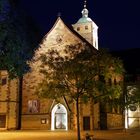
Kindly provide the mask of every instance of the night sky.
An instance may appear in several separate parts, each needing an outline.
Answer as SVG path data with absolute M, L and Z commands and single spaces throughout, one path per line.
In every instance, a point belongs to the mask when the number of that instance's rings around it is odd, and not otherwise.
M 140 11 L 139 4 L 138 0 L 87 0 L 87 8 L 89 11 L 89 17 L 98 25 L 99 29 L 99 35 L 98 33 L 99 41 L 99 47 L 105 47 L 110 49 L 111 50 L 123 50 L 127 48 L 140 48 Z M 81 16 L 81 12 L 83 8 L 84 0 L 20 0 L 21 2 L 20 4 L 22 9 L 26 12 L 26 14 L 32 17 L 42 30 L 42 37 L 48 32 L 55 22 L 57 18 L 58 13 L 61 12 L 61 18 L 68 24 L 72 24 L 76 23 Z

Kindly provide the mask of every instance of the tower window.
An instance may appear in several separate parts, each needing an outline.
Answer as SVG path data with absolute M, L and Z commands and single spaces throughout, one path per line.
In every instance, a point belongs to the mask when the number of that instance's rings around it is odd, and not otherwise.
M 77 27 L 77 31 L 80 31 L 80 27 Z
M 88 26 L 85 26 L 85 30 L 88 30 Z

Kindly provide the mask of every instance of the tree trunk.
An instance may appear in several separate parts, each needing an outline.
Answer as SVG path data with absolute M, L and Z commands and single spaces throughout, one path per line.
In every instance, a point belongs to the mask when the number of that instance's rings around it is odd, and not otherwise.
M 19 95 L 19 100 L 18 113 L 18 119 L 17 130 L 20 130 L 21 128 L 21 122 L 22 108 L 22 89 L 23 77 L 20 77 L 19 80 L 19 93 L 18 97 Z
M 79 99 L 78 97 L 76 101 L 76 105 L 77 117 L 77 140 L 81 140 L 80 135 L 80 127 L 79 116 L 80 118 L 79 111 Z

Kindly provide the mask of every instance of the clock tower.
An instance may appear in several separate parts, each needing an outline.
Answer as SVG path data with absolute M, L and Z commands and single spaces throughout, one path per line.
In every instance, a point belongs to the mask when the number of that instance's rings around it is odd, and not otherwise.
M 76 32 L 77 32 L 90 43 L 94 47 L 98 50 L 98 27 L 94 22 L 93 20 L 92 22 L 92 19 L 88 17 L 88 14 L 89 12 L 87 8 L 87 1 L 85 0 L 84 3 L 84 7 L 81 13 L 82 13 L 82 17 L 78 20 L 76 24 L 73 24 L 73 27 Z

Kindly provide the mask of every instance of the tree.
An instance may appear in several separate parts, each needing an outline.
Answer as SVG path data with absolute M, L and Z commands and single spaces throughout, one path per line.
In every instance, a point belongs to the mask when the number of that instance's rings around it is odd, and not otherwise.
M 110 86 L 105 82 L 108 78 L 112 78 L 115 74 L 121 75 L 123 71 L 123 68 L 121 63 L 119 63 L 120 71 L 116 70 L 118 69 L 118 60 L 112 57 L 108 54 L 104 52 L 101 53 L 97 51 L 97 52 L 93 51 L 90 47 L 86 46 L 83 47 L 89 49 L 84 49 L 80 51 L 79 52 L 79 48 L 81 48 L 81 44 L 76 44 L 78 45 L 74 45 L 66 46 L 65 53 L 66 51 L 69 55 L 62 56 L 59 52 L 55 50 L 51 50 L 46 53 L 47 54 L 42 54 L 39 59 L 43 63 L 40 67 L 40 72 L 44 75 L 44 79 L 43 80 L 39 85 L 37 91 L 38 96 L 45 98 L 50 98 L 58 100 L 59 98 L 63 97 L 67 97 L 76 104 L 77 116 L 77 139 L 80 140 L 80 134 L 79 111 L 79 100 L 85 102 L 89 101 L 89 99 L 97 100 L 109 97 L 110 98 L 119 98 L 121 93 L 121 86 L 118 85 Z
M 38 32 L 34 33 L 37 29 L 38 31 L 37 27 L 33 26 L 35 25 L 32 21 L 32 26 L 30 25 L 31 23 L 29 23 L 29 17 L 27 22 L 27 18 L 21 10 L 19 8 L 21 7 L 18 7 L 18 0 L 1 0 L 0 3 L 0 50 L 0 60 L 1 66 L 0 64 L 0 69 L 5 69 L 8 71 L 11 78 L 18 77 L 20 77 L 29 70 L 29 67 L 26 61 L 31 59 L 35 49 L 38 45 L 39 39 L 36 34 L 38 34 Z
M 137 84 L 137 82 L 134 84 L 128 85 L 126 88 L 125 103 L 125 109 L 136 110 L 137 108 L 138 106 L 139 108 L 140 102 L 140 93 L 139 95 L 140 91 L 139 81 Z
M 27 61 L 31 59 L 34 52 L 35 48 L 38 44 L 36 34 L 39 32 L 35 32 L 37 28 L 32 28 L 36 26 L 31 25 L 30 26 L 28 21 L 27 23 L 27 19 L 21 11 L 18 6 L 18 0 L 1 0 L 0 3 L 0 70 L 2 69 L 7 70 L 9 75 L 10 79 L 15 78 L 19 78 L 19 109 L 19 114 L 18 129 L 20 129 L 21 125 L 21 119 L 22 97 L 22 78 L 25 73 L 29 71 L 30 67 L 27 63 Z

